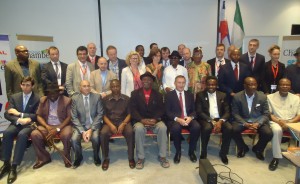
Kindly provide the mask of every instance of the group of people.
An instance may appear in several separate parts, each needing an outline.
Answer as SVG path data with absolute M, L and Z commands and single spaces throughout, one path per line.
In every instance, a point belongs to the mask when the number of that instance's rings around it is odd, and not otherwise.
M 239 50 L 232 45 L 228 50 L 229 59 L 225 59 L 225 47 L 222 43 L 216 46 L 216 57 L 206 62 L 202 61 L 203 56 L 202 47 L 195 47 L 192 53 L 184 44 L 180 44 L 177 51 L 170 52 L 169 47 L 163 47 L 159 49 L 156 43 L 150 44 L 150 52 L 148 57 L 144 57 L 144 47 L 139 45 L 127 55 L 126 60 L 118 59 L 117 54 L 117 48 L 111 45 L 107 47 L 106 52 L 108 59 L 96 55 L 96 47 L 94 43 L 78 47 L 76 52 L 78 60 L 68 65 L 60 61 L 58 48 L 52 46 L 48 50 L 50 61 L 41 67 L 39 63 L 29 58 L 28 48 L 19 44 L 15 49 L 16 59 L 7 63 L 5 67 L 6 88 L 9 104 L 4 117 L 12 123 L 3 133 L 2 152 L 3 165 L 0 169 L 0 179 L 8 174 L 7 183 L 13 183 L 17 178 L 17 167 L 21 162 L 26 149 L 28 138 L 31 137 L 37 160 L 32 169 L 38 169 L 51 162 L 51 157 L 46 148 L 48 141 L 55 137 L 59 137 L 64 145 L 62 156 L 66 167 L 79 167 L 83 159 L 81 141 L 92 142 L 94 162 L 96 166 L 102 165 L 102 170 L 108 170 L 110 161 L 109 156 L 109 139 L 114 134 L 122 134 L 127 141 L 129 167 L 139 169 L 144 167 L 145 158 L 144 145 L 146 132 L 150 130 L 157 134 L 157 141 L 159 150 L 158 161 L 163 168 L 169 168 L 170 164 L 166 156 L 168 131 L 173 140 L 176 151 L 173 160 L 175 164 L 180 163 L 181 155 L 181 129 L 188 129 L 190 133 L 188 155 L 191 162 L 197 162 L 197 157 L 195 153 L 197 141 L 201 135 L 201 148 L 200 159 L 207 159 L 207 146 L 213 129 L 215 133 L 222 132 L 222 145 L 219 154 L 221 160 L 225 165 L 229 162 L 227 156 L 231 139 L 236 142 L 238 150 L 237 154 L 238 158 L 244 157 L 249 150 L 240 133 L 247 129 L 251 129 L 259 133 L 259 139 L 252 149 L 258 159 L 264 160 L 263 152 L 268 142 L 272 140 L 273 159 L 269 165 L 269 170 L 275 170 L 282 156 L 280 146 L 283 131 L 287 130 L 286 123 L 296 123 L 300 121 L 300 81 L 300 47 L 295 51 L 296 63 L 285 68 L 284 64 L 279 62 L 280 48 L 274 44 L 269 50 L 271 60 L 267 63 L 264 56 L 256 53 L 260 42 L 256 39 L 251 39 L 249 43 L 247 53 L 241 55 Z M 72 147 L 75 154 L 74 163 L 71 162 L 70 153 Z M 15 138 L 16 142 L 12 161 L 12 151 Z M 102 164 L 99 156 L 100 146 L 102 151 Z M 136 162 L 134 155 L 134 147 L 136 151 Z M 38 122 L 33 130 L 33 123 Z

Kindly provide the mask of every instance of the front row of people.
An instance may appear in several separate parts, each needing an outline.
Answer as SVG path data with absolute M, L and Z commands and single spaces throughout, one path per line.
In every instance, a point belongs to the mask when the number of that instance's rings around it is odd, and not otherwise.
M 59 135 L 65 149 L 61 152 L 66 168 L 71 167 L 70 150 L 72 145 L 75 153 L 74 168 L 79 167 L 83 159 L 81 144 L 82 139 L 86 142 L 92 141 L 94 161 L 96 166 L 102 165 L 99 156 L 100 143 L 103 157 L 102 169 L 107 170 L 109 166 L 109 139 L 112 134 L 124 134 L 128 147 L 128 153 L 129 167 L 140 169 L 144 168 L 145 156 L 144 147 L 145 135 L 148 130 L 152 130 L 157 136 L 157 141 L 159 149 L 158 160 L 163 168 L 168 168 L 170 164 L 166 157 L 167 143 L 167 129 L 169 130 L 174 142 L 176 153 L 174 157 L 174 163 L 179 164 L 181 156 L 181 130 L 187 128 L 190 132 L 189 149 L 188 154 L 191 161 L 196 162 L 198 158 L 195 154 L 196 146 L 201 131 L 201 139 L 202 145 L 200 159 L 207 158 L 207 147 L 211 132 L 222 132 L 222 144 L 219 155 L 223 164 L 228 164 L 227 156 L 231 139 L 235 140 L 238 149 L 237 158 L 244 157 L 249 150 L 242 138 L 241 132 L 246 129 L 251 129 L 257 131 L 259 135 L 259 139 L 252 149 L 258 159 L 264 160 L 263 152 L 268 142 L 272 139 L 273 153 L 273 159 L 269 166 L 270 170 L 276 170 L 281 155 L 280 144 L 283 131 L 287 130 L 286 123 L 295 123 L 300 121 L 300 98 L 290 93 L 291 83 L 288 79 L 281 79 L 278 86 L 279 92 L 266 96 L 262 93 L 257 91 L 257 81 L 251 77 L 247 77 L 244 82 L 244 90 L 234 95 L 231 107 L 231 111 L 225 93 L 217 91 L 218 82 L 216 77 L 211 76 L 206 79 L 206 90 L 197 94 L 195 104 L 192 93 L 184 91 L 186 81 L 185 77 L 180 75 L 175 78 L 175 90 L 166 94 L 164 107 L 162 95 L 151 87 L 155 78 L 151 73 L 147 72 L 140 76 L 143 87 L 131 93 L 131 98 L 121 93 L 120 82 L 115 79 L 111 81 L 110 86 L 112 93 L 103 99 L 97 94 L 91 93 L 90 83 L 84 79 L 80 84 L 80 94 L 73 96 L 72 100 L 62 95 L 57 84 L 49 84 L 45 92 L 46 96 L 40 98 L 32 91 L 34 87 L 34 80 L 30 77 L 23 78 L 20 85 L 23 92 L 12 95 L 9 101 L 9 105 L 4 117 L 11 122 L 3 137 L 3 151 L 2 156 L 4 163 L 0 170 L 0 179 L 8 173 L 7 183 L 13 183 L 17 178 L 16 168 L 21 163 L 26 147 L 27 140 L 31 136 L 37 158 L 37 160 L 32 169 L 37 169 L 51 162 L 50 154 L 45 149 L 48 139 Z M 14 138 L 17 137 L 12 163 L 11 158 Z M 38 126 L 32 131 L 31 123 L 38 121 Z M 136 145 L 137 163 L 134 159 L 134 143 Z

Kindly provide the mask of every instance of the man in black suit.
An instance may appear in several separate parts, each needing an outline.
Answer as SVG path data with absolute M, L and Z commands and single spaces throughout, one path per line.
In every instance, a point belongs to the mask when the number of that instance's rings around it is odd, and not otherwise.
M 115 46 L 110 45 L 110 46 L 107 47 L 106 52 L 109 59 L 107 60 L 108 64 L 108 69 L 112 71 L 117 75 L 119 81 L 120 80 L 121 82 L 121 75 L 123 68 L 127 67 L 127 63 L 126 65 L 125 60 L 119 59 L 117 56 L 117 50 Z
M 237 158 L 245 157 L 245 153 L 249 151 L 248 147 L 245 143 L 242 137 L 241 132 L 247 129 L 251 129 L 256 131 L 259 135 L 259 139 L 256 145 L 252 149 L 256 156 L 259 160 L 264 160 L 263 152 L 267 144 L 273 137 L 273 133 L 270 127 L 269 120 L 269 109 L 266 95 L 263 93 L 257 90 L 257 83 L 254 77 L 247 77 L 244 81 L 244 88 L 246 89 L 238 93 L 233 97 L 232 105 L 232 109 L 233 123 L 232 121 L 233 139 L 235 140 L 238 150 Z
M 249 76 L 251 74 L 249 69 L 248 66 L 240 62 L 239 61 L 240 57 L 240 53 L 239 49 L 235 49 L 230 53 L 231 62 L 227 63 L 220 68 L 218 76 L 219 82 L 219 90 L 227 94 L 227 98 L 229 99 L 229 104 L 230 104 L 233 97 L 236 93 L 241 91 L 244 89 L 243 84 L 244 79 Z
M 63 91 L 64 95 L 67 96 L 67 92 L 65 86 L 66 76 L 67 64 L 60 61 L 59 60 L 59 49 L 54 46 L 52 46 L 48 48 L 48 53 L 50 58 L 50 62 L 44 64 L 42 69 L 41 76 L 43 85 L 43 89 L 46 90 L 47 86 L 47 84 L 54 83 L 58 83 L 60 91 Z
M 180 75 L 175 78 L 175 90 L 169 92 L 166 96 L 166 113 L 168 120 L 168 126 L 172 137 L 174 142 L 174 145 L 176 149 L 176 153 L 174 159 L 174 163 L 177 164 L 180 162 L 181 154 L 181 132 L 182 128 L 187 128 L 190 132 L 190 136 L 189 149 L 188 153 L 189 157 L 192 162 L 196 162 L 197 158 L 195 154 L 196 145 L 200 134 L 200 125 L 195 119 L 196 114 L 195 110 L 194 95 L 188 91 L 184 91 L 186 80 L 184 76 Z
M 252 39 L 249 41 L 248 48 L 248 52 L 243 54 L 240 59 L 240 62 L 246 64 L 251 72 L 251 76 L 255 78 L 258 83 L 258 89 L 261 89 L 261 80 L 263 76 L 264 72 L 265 61 L 265 57 L 262 55 L 256 52 L 259 47 L 259 40 L 257 39 Z
M 221 43 L 217 45 L 216 50 L 216 57 L 211 59 L 206 62 L 209 64 L 210 64 L 212 72 L 213 77 L 214 76 L 218 76 L 218 74 L 220 67 L 226 63 L 229 63 L 230 61 L 230 60 L 224 57 L 225 51 L 225 45 Z
M 99 67 L 97 63 L 98 63 L 98 58 L 99 60 L 100 56 L 96 55 L 96 51 L 97 49 L 95 44 L 93 43 L 89 43 L 87 44 L 88 54 L 87 61 L 92 63 L 94 66 L 96 71 L 96 69 L 99 69 Z
M 12 95 L 9 101 L 9 106 L 4 114 L 5 118 L 11 122 L 8 128 L 4 131 L 3 136 L 2 149 L 3 147 L 2 158 L 4 165 L 0 169 L 0 179 L 9 172 L 7 183 L 13 183 L 17 178 L 17 166 L 20 165 L 23 158 L 25 152 L 28 139 L 32 130 L 30 123 L 37 120 L 36 111 L 38 107 L 39 103 L 39 95 L 33 92 L 35 81 L 29 76 L 22 79 L 20 85 L 22 92 L 17 93 Z M 11 156 L 15 138 L 16 138 L 16 143 L 14 151 L 13 160 L 11 164 Z
M 196 95 L 196 109 L 198 120 L 201 126 L 201 144 L 202 142 L 201 150 L 201 154 L 200 159 L 207 159 L 207 147 L 211 132 L 214 128 L 215 133 L 219 133 L 222 132 L 222 144 L 221 149 L 219 153 L 221 160 L 224 164 L 228 164 L 228 160 L 227 156 L 229 149 L 232 131 L 232 127 L 228 120 L 229 120 L 230 116 L 230 109 L 227 101 L 226 94 L 216 90 L 218 85 L 218 79 L 214 76 L 208 76 L 206 80 L 206 91 L 200 92 Z

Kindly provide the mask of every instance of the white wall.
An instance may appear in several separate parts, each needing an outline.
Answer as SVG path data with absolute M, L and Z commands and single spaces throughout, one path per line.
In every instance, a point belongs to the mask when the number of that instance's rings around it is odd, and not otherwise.
M 171 50 L 176 49 L 179 43 L 184 43 L 192 49 L 195 45 L 200 45 L 204 47 L 204 59 L 208 59 L 214 56 L 214 52 L 216 40 L 217 18 L 217 0 L 101 0 L 103 28 L 103 38 L 104 50 L 110 44 L 117 46 L 119 55 L 122 58 L 138 44 L 144 44 L 146 51 L 146 55 L 149 51 L 149 43 L 156 42 L 161 46 L 168 46 Z M 73 62 L 76 58 L 76 48 L 80 45 L 85 45 L 91 41 L 96 42 L 99 49 L 99 30 L 97 0 L 53 0 L 49 1 L 37 0 L 0 0 L 0 33 L 4 33 L 8 34 L 12 37 L 18 34 L 22 34 L 54 36 L 54 41 L 56 45 L 60 50 L 61 56 L 61 60 L 68 63 Z M 281 36 L 290 35 L 291 24 L 300 24 L 300 0 L 239 0 L 240 7 L 243 19 L 245 31 L 247 36 L 257 35 L 264 36 Z M 229 28 L 231 31 L 235 7 L 235 0 L 227 0 L 227 9 L 226 13 L 229 24 Z M 15 42 L 11 45 L 15 48 Z

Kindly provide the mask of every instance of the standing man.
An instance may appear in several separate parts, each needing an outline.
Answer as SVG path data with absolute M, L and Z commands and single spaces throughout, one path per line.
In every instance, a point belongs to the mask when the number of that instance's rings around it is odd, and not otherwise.
M 64 95 L 68 95 L 65 87 L 66 77 L 67 64 L 60 61 L 59 60 L 59 52 L 58 48 L 52 46 L 48 48 L 48 53 L 51 61 L 43 65 L 41 76 L 44 90 L 46 89 L 48 83 L 58 83 L 59 87 L 61 92 L 64 92 Z
M 110 82 L 110 88 L 112 92 L 110 95 L 106 96 L 103 100 L 103 105 L 105 113 L 103 117 L 104 123 L 100 133 L 101 141 L 102 154 L 104 159 L 102 166 L 102 170 L 107 170 L 109 166 L 109 141 L 110 137 L 114 134 L 121 134 L 125 137 L 127 144 L 128 150 L 128 154 L 129 166 L 131 169 L 135 168 L 134 153 L 134 134 L 132 126 L 130 121 L 131 117 L 129 105 L 129 97 L 121 93 L 121 85 L 119 80 L 115 79 Z
M 222 145 L 219 154 L 222 162 L 227 165 L 228 164 L 228 160 L 227 156 L 229 149 L 231 138 L 232 131 L 232 127 L 228 120 L 229 120 L 230 116 L 230 110 L 229 105 L 227 101 L 226 94 L 216 90 L 218 85 L 218 79 L 214 76 L 208 76 L 206 80 L 206 90 L 196 94 L 196 108 L 197 116 L 199 120 L 201 127 L 201 144 L 202 146 L 200 159 L 207 159 L 207 147 L 210 137 L 213 128 L 215 133 L 219 133 L 222 132 Z
M 33 91 L 41 96 L 43 96 L 43 88 L 41 80 L 41 75 L 40 64 L 36 61 L 29 59 L 29 53 L 28 48 L 22 45 L 19 45 L 15 47 L 15 53 L 17 57 L 17 58 L 9 62 L 5 65 L 5 73 L 6 89 L 8 101 L 10 99 L 11 95 L 16 94 L 14 93 L 22 92 L 22 88 L 20 86 L 21 80 L 24 78 L 22 77 L 26 77 L 30 76 L 35 82 L 34 86 Z
M 272 139 L 273 135 L 269 122 L 269 110 L 268 106 L 267 97 L 261 92 L 257 91 L 257 83 L 254 77 L 247 77 L 244 81 L 244 88 L 246 89 L 238 93 L 233 97 L 232 106 L 232 114 L 233 118 L 232 127 L 233 132 L 232 136 L 236 143 L 238 150 L 237 157 L 239 158 L 244 157 L 249 150 L 242 137 L 241 132 L 247 129 L 249 129 L 257 131 L 259 135 L 259 139 L 256 145 L 253 146 L 252 150 L 256 155 L 259 160 L 264 160 L 263 152 L 268 142 Z
M 20 86 L 22 92 L 17 93 L 12 95 L 9 100 L 9 106 L 5 112 L 4 116 L 7 120 L 11 122 L 8 128 L 3 132 L 2 151 L 2 160 L 4 161 L 4 165 L 0 169 L 0 179 L 2 179 L 4 175 L 9 174 L 7 179 L 7 183 L 13 183 L 17 178 L 17 166 L 20 165 L 23 158 L 25 152 L 28 139 L 32 130 L 29 123 L 37 121 L 36 115 L 36 111 L 38 107 L 39 101 L 39 95 L 33 91 L 35 83 L 33 77 L 28 76 L 21 79 Z M 11 164 L 11 156 L 15 138 L 16 138 L 16 142 L 13 159 Z
M 225 51 L 225 45 L 221 43 L 216 46 L 216 57 L 209 60 L 207 62 L 211 67 L 213 77 L 214 76 L 218 76 L 218 74 L 219 70 L 222 65 L 225 65 L 225 63 L 229 63 L 230 61 L 230 60 L 224 57 Z
M 191 56 L 191 52 L 189 48 L 184 48 L 182 52 L 183 52 L 183 55 L 182 60 L 180 60 L 179 64 L 184 67 L 187 68 L 190 62 L 191 63 L 192 61 Z
M 117 50 L 115 46 L 109 45 L 106 50 L 106 53 L 109 59 L 108 60 L 108 69 L 115 73 L 120 81 L 121 81 L 121 75 L 123 68 L 127 67 L 127 63 L 126 65 L 125 60 L 119 59 L 117 56 Z
M 300 97 L 300 47 L 299 47 L 294 54 L 296 60 L 295 64 L 292 64 L 288 66 L 285 70 L 285 76 L 290 80 L 292 85 L 291 88 L 294 93 Z
M 165 68 L 171 65 L 169 57 L 170 53 L 170 49 L 167 47 L 162 47 L 161 50 L 161 61 L 163 65 L 163 68 Z
M 137 45 L 135 49 L 136 52 L 138 52 L 141 58 L 141 62 L 139 66 L 140 67 L 144 67 L 145 69 L 146 65 L 150 64 L 149 58 L 148 57 L 144 57 L 144 49 L 143 45 Z
M 97 49 L 95 44 L 93 43 L 89 43 L 87 44 L 88 54 L 87 61 L 90 62 L 91 62 L 95 69 L 98 69 L 99 68 L 97 64 L 97 62 L 100 57 L 101 56 L 96 55 L 96 51 Z
M 86 47 L 84 46 L 79 46 L 76 51 L 78 59 L 77 61 L 73 63 L 68 65 L 67 69 L 66 78 L 66 86 L 68 94 L 71 97 L 76 94 L 80 94 L 79 90 L 80 82 L 83 80 L 90 80 L 90 74 L 93 70 L 94 72 L 94 66 L 89 62 L 87 62 L 87 56 L 88 52 Z
M 76 168 L 79 167 L 83 159 L 82 153 L 81 140 L 83 139 L 85 143 L 91 141 L 93 149 L 94 163 L 97 166 L 101 165 L 101 161 L 99 157 L 100 142 L 100 138 L 99 136 L 102 123 L 103 109 L 101 99 L 98 94 L 91 93 L 91 89 L 89 81 L 84 80 L 80 82 L 80 94 L 72 97 L 72 109 L 71 113 L 73 125 L 74 125 L 73 129 L 73 133 L 71 141 L 75 154 L 75 160 L 72 167 Z
M 67 168 L 71 167 L 70 159 L 71 139 L 72 134 L 71 117 L 71 99 L 65 96 L 60 95 L 60 91 L 59 87 L 57 83 L 49 83 L 45 92 L 45 96 L 41 97 L 39 106 L 37 112 L 37 120 L 39 124 L 38 130 L 33 130 L 31 134 L 32 141 L 35 151 L 37 158 L 37 160 L 32 169 L 38 169 L 51 162 L 51 157 L 48 151 L 46 151 L 45 146 L 46 141 L 44 137 L 54 137 L 58 134 L 64 146 L 63 152 L 64 158 L 63 158 L 66 169 Z
M 91 92 L 100 94 L 102 98 L 103 98 L 108 95 L 111 94 L 110 85 L 110 81 L 117 78 L 116 74 L 114 73 L 110 70 L 108 70 L 108 64 L 106 58 L 102 57 L 101 56 L 98 60 L 98 69 L 92 72 L 91 73 L 90 81 L 91 87 Z
M 195 109 L 194 96 L 191 92 L 185 91 L 186 82 L 186 78 L 182 75 L 178 75 L 174 81 L 175 86 L 175 90 L 172 91 L 166 94 L 166 113 L 168 120 L 168 128 L 169 126 L 171 136 L 173 137 L 174 145 L 176 149 L 176 153 L 174 157 L 174 163 L 177 164 L 180 162 L 181 154 L 181 132 L 182 128 L 188 129 L 190 132 L 189 150 L 188 153 L 189 157 L 192 162 L 196 162 L 197 158 L 195 154 L 196 145 L 200 134 L 200 127 L 199 123 L 195 120 L 196 114 Z
M 134 90 L 131 94 L 131 102 L 130 102 L 132 121 L 133 125 L 135 134 L 135 140 L 138 160 L 136 164 L 136 169 L 141 169 L 144 167 L 145 155 L 144 148 L 145 136 L 147 129 L 152 129 L 155 134 L 157 134 L 157 140 L 159 151 L 158 159 L 160 163 L 163 168 L 168 168 L 170 165 L 166 157 L 167 143 L 167 128 L 165 124 L 162 120 L 162 117 L 164 113 L 163 99 L 161 94 L 157 91 L 152 89 L 152 85 L 155 78 L 150 72 L 147 72 L 140 76 L 140 78 L 143 84 L 143 87 L 137 90 Z
M 180 56 L 180 60 L 182 60 L 183 54 L 183 49 L 187 47 L 183 44 L 179 44 L 178 46 L 178 50 L 177 50 L 181 57 Z

